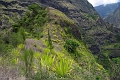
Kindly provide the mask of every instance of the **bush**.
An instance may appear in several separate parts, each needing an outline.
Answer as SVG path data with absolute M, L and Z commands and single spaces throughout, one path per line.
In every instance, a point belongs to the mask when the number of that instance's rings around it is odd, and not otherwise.
M 80 45 L 74 40 L 66 40 L 64 47 L 68 52 L 73 53 L 77 50 L 75 49 Z
M 24 40 L 21 34 L 19 33 L 11 33 L 10 36 L 9 41 L 11 46 L 12 44 L 13 47 L 17 47 L 17 45 L 24 43 Z
M 29 10 L 35 12 L 33 13 L 37 14 L 39 13 L 39 9 L 41 9 L 41 7 L 37 4 L 33 4 L 28 7 Z

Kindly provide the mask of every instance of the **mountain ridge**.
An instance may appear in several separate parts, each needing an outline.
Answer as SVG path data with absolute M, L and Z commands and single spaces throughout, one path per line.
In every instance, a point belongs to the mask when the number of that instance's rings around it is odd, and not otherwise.
M 94 7 L 97 12 L 99 13 L 102 18 L 103 18 L 114 12 L 114 11 L 119 5 L 119 1 L 118 3 L 114 3 L 105 5 L 101 5 L 97 6 Z

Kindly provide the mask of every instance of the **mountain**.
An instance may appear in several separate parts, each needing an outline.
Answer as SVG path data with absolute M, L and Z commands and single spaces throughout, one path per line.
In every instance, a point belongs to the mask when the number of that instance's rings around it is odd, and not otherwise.
M 120 26 L 119 22 L 120 18 L 120 14 L 119 16 L 120 12 L 120 6 L 118 6 L 115 10 L 114 12 L 107 16 L 106 16 L 104 20 L 107 22 L 111 23 L 112 24 L 119 28 Z
M 0 35 L 1 33 L 0 40 L 0 54 L 1 52 L 0 60 L 4 66 L 2 66 L 0 70 L 2 70 L 10 76 L 14 73 L 17 77 L 22 75 L 27 78 L 31 78 L 34 80 L 60 80 L 58 79 L 67 80 L 105 80 L 120 80 L 119 73 L 119 55 L 119 41 L 120 37 L 118 35 L 120 32 L 120 30 L 112 25 L 103 21 L 103 20 L 95 10 L 91 4 L 86 0 L 33 0 L 5 0 L 7 1 L 1 0 L 0 5 L 1 9 L 0 10 L 1 15 L 0 20 Z M 1 76 L 5 76 L 3 73 Z M 6 66 L 6 68 L 3 67 Z
M 114 10 L 119 6 L 119 2 L 117 3 L 116 3 L 104 5 L 95 6 L 95 10 L 99 13 L 102 18 L 103 18 L 112 13 L 113 13 Z

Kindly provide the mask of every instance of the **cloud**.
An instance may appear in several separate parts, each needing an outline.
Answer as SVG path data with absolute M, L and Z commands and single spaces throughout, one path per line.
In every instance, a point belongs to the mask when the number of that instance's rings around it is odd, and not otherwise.
M 120 1 L 120 0 L 88 0 L 93 6 L 97 6 L 102 4 L 107 5 L 105 4 L 116 3 Z

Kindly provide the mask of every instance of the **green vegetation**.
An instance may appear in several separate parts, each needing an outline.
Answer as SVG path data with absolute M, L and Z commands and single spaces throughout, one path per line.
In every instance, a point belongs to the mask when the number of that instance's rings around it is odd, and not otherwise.
M 94 19 L 92 20 L 97 20 L 98 16 L 96 15 L 88 15 L 87 17 Z
M 116 37 L 116 39 L 119 43 L 120 41 L 120 34 L 117 34 Z
M 43 8 L 41 7 L 37 4 L 33 4 L 28 7 L 29 11 L 27 11 L 23 17 L 14 24 L 12 26 L 12 30 L 5 33 L 3 34 L 7 34 L 5 36 L 1 36 L 1 42 L 0 42 L 3 46 L 4 45 L 2 49 L 1 47 L 1 51 L 5 52 L 4 51 L 6 52 L 4 53 L 7 53 L 4 47 L 8 48 L 6 47 L 8 46 L 17 47 L 17 45 L 22 44 L 24 44 L 24 42 L 26 39 L 27 38 L 35 38 L 40 39 L 42 36 L 43 26 L 47 20 L 47 12 L 46 8 Z M 8 43 L 10 44 L 5 44 Z
M 25 74 L 26 78 L 30 78 L 32 73 L 32 68 L 33 60 L 33 56 L 34 52 L 30 49 L 31 50 L 24 50 L 23 55 L 22 59 L 23 57 L 23 61 L 25 65 Z
M 26 15 L 24 15 L 19 21 L 18 19 L 18 23 L 14 24 L 13 27 L 13 32 L 18 32 L 19 28 L 22 27 L 24 28 L 27 33 L 29 33 L 29 35 L 27 35 L 28 37 L 32 35 L 32 37 L 35 37 L 33 38 L 37 37 L 37 39 L 40 39 L 41 33 L 43 30 L 43 26 L 47 20 L 47 15 L 46 17 L 47 13 L 47 10 L 46 9 L 41 7 L 37 4 L 34 4 L 30 5 L 28 9 L 30 10 L 24 14 Z
M 71 61 L 67 59 L 61 59 L 58 63 L 58 60 L 55 65 L 56 70 L 55 68 L 55 70 L 59 76 L 65 77 L 69 72 L 70 74 L 70 72 L 72 69 L 72 63 L 73 65 L 72 61 Z
M 23 44 L 26 38 L 24 28 L 21 27 L 21 29 L 20 27 L 17 33 L 13 32 L 10 34 L 9 41 L 10 45 L 14 46 L 15 47 L 20 44 Z
M 118 80 L 120 77 L 120 76 L 117 75 L 120 75 L 120 68 L 119 70 L 120 64 L 120 58 L 119 57 L 117 58 L 110 58 L 110 51 L 106 51 L 105 53 L 104 51 L 104 54 L 99 55 L 99 58 L 97 58 L 98 62 L 102 65 L 103 65 L 103 66 L 108 72 L 110 76 L 110 79 L 113 79 Z M 114 55 L 115 55 L 115 54 L 114 53 Z M 101 56 L 102 56 L 102 57 L 101 58 Z M 109 66 L 109 67 L 108 68 L 108 66 Z
M 66 40 L 65 45 L 64 46 L 67 51 L 71 53 L 73 53 L 77 50 L 75 49 L 80 45 L 74 40 Z
M 49 50 L 53 49 L 52 41 L 51 38 L 50 33 L 48 28 L 48 47 L 51 49 Z
M 41 65 L 47 67 L 52 67 L 55 61 L 55 56 L 51 55 L 52 54 L 44 53 L 46 54 L 42 55 L 41 61 Z
M 88 18 L 90 19 L 97 20 L 98 16 L 98 15 L 86 14 L 87 13 L 83 14 Z
M 24 76 L 26 80 L 110 80 L 107 78 L 109 78 L 108 74 L 104 68 L 99 64 L 96 61 L 94 57 L 91 53 L 85 46 L 83 42 L 79 40 L 79 41 L 74 38 L 75 35 L 72 35 L 72 27 L 76 27 L 73 21 L 66 16 L 66 15 L 61 12 L 56 10 L 57 9 L 45 8 L 41 7 L 37 4 L 33 4 L 29 6 L 29 10 L 25 13 L 23 17 L 14 24 L 13 25 L 12 29 L 8 32 L 4 33 L 4 35 L 0 37 L 0 43 L 3 45 L 0 45 L 0 50 L 1 48 L 0 55 L 1 53 L 0 57 L 0 66 L 5 67 L 6 71 L 8 69 L 12 70 L 10 71 L 11 73 L 13 69 L 17 71 L 18 73 L 16 77 L 23 76 Z M 115 63 L 117 60 L 117 64 L 120 61 L 115 59 Z M 57 21 L 56 25 L 55 21 Z

